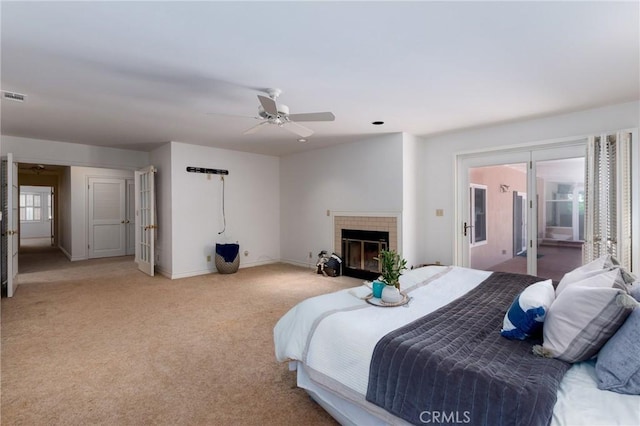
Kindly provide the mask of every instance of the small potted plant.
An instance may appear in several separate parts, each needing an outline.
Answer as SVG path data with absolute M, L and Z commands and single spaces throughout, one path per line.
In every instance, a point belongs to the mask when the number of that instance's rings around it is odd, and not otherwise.
M 382 273 L 381 276 L 383 281 L 388 285 L 395 286 L 398 290 L 400 287 L 399 279 L 405 269 L 406 271 L 406 260 L 402 258 L 399 254 L 392 250 L 382 250 L 379 255 L 378 260 L 380 261 Z
M 406 260 L 402 258 L 399 254 L 392 250 L 384 250 L 380 252 L 378 259 L 380 262 L 382 273 L 380 278 L 386 285 L 382 292 L 382 301 L 394 303 L 400 301 L 402 297 L 399 291 L 400 287 L 399 279 L 405 269 L 406 271 Z

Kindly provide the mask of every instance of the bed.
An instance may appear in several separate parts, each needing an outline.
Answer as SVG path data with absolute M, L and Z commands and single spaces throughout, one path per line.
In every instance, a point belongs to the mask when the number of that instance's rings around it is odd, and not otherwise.
M 380 307 L 369 304 L 365 299 L 370 291 L 365 285 L 308 299 L 295 306 L 281 318 L 274 328 L 275 357 L 297 372 L 297 384 L 303 389 L 341 424 L 440 424 L 625 425 L 640 425 L 640 396 L 620 394 L 597 389 L 593 360 L 572 364 L 533 355 L 531 349 L 536 342 L 531 340 L 514 342 L 499 335 L 502 319 L 513 297 L 538 278 L 525 275 L 503 274 L 458 267 L 430 266 L 407 271 L 401 278 L 401 288 L 409 297 L 409 304 L 398 307 Z M 428 347 L 418 354 L 411 354 L 416 343 L 430 341 L 439 348 L 431 353 Z M 469 364 L 478 364 L 479 373 L 469 376 Z M 466 317 L 471 308 L 479 312 L 477 317 Z

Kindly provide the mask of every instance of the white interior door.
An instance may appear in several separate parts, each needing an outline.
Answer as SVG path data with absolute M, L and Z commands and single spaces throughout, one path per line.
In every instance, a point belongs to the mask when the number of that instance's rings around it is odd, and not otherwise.
M 135 172 L 135 259 L 141 271 L 151 276 L 154 276 L 155 255 L 154 250 L 156 226 L 155 203 L 155 195 L 154 174 L 156 170 L 152 165 L 146 168 Z
M 133 179 L 126 179 L 126 216 L 125 220 L 126 236 L 126 255 L 131 255 L 135 254 L 135 184 Z
M 7 293 L 8 297 L 13 297 L 18 284 L 17 280 L 18 266 L 19 230 L 19 200 L 18 171 L 17 164 L 13 162 L 13 157 L 10 152 L 7 156 L 7 219 L 7 266 Z
M 124 256 L 126 252 L 126 233 L 125 220 L 126 215 L 125 206 L 125 179 L 119 178 L 89 178 L 89 258 L 93 258 L 117 256 Z

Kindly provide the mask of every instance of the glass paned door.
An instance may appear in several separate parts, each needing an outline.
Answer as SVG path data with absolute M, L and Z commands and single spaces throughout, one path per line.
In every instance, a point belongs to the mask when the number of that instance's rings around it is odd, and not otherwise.
M 470 210 L 471 228 L 469 238 L 469 267 L 477 269 L 521 273 L 527 273 L 526 251 L 522 249 L 527 240 L 526 226 L 526 210 L 523 212 L 523 200 L 526 200 L 527 188 L 527 163 L 521 162 L 469 168 L 468 174 L 470 183 Z
M 581 247 L 584 236 L 584 163 L 586 140 L 568 140 L 561 142 L 512 150 L 461 155 L 457 159 L 457 222 L 460 226 L 456 240 L 456 264 L 477 269 L 531 274 L 558 281 L 567 272 L 581 264 Z M 474 230 L 480 217 L 487 226 L 479 231 Z M 486 187 L 486 194 L 481 195 L 472 188 L 481 186 Z M 478 201 L 484 208 L 479 211 L 473 203 Z M 473 241 L 478 236 L 484 240 L 480 242 Z
M 536 259 L 537 275 L 557 281 L 561 280 L 564 274 L 582 264 L 582 246 L 584 242 L 584 185 L 585 169 L 584 157 L 540 161 L 536 162 L 536 177 L 538 205 L 538 211 L 537 254 Z

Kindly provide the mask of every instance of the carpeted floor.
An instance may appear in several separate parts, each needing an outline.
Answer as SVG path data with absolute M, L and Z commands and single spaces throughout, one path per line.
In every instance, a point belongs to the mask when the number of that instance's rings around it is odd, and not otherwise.
M 233 275 L 214 274 L 172 281 L 160 276 L 151 278 L 136 270 L 131 257 L 68 262 L 61 253 L 53 251 L 47 257 L 38 252 L 21 255 L 20 285 L 13 299 L 1 299 L 1 423 L 8 425 L 77 425 L 100 424 L 117 425 L 336 424 L 302 389 L 295 387 L 295 374 L 275 361 L 272 333 L 275 323 L 291 306 L 308 297 L 358 285 L 360 280 L 345 277 L 329 278 L 317 275 L 312 270 L 281 264 L 242 269 Z

